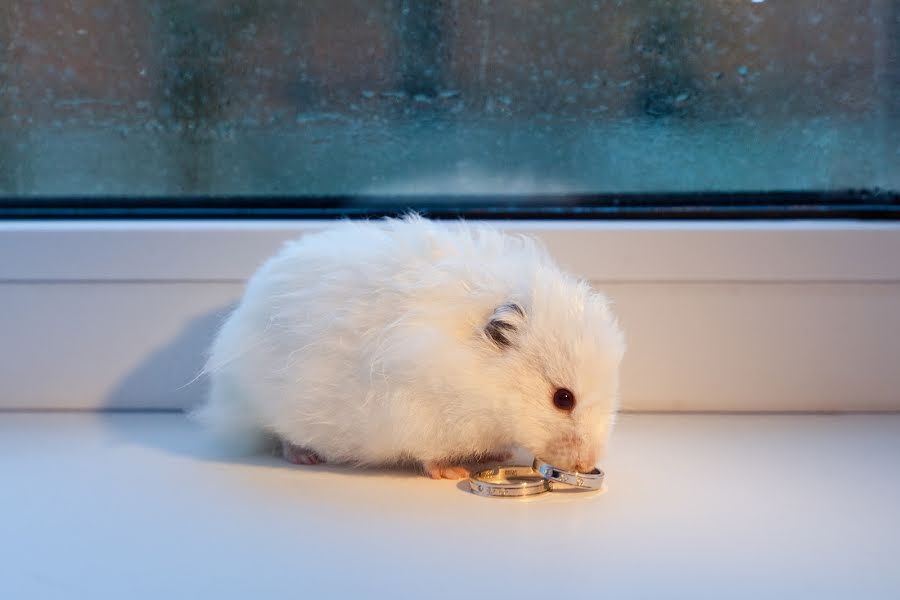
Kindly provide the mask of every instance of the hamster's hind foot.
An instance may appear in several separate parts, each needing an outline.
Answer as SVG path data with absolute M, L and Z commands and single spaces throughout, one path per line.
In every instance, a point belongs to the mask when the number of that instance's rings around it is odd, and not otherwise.
M 469 470 L 463 466 L 457 465 L 453 465 L 437 462 L 424 462 L 421 466 L 424 474 L 434 479 L 462 479 L 469 476 Z
M 314 452 L 303 447 L 296 445 L 281 439 L 281 454 L 284 459 L 296 465 L 313 465 L 326 462 Z

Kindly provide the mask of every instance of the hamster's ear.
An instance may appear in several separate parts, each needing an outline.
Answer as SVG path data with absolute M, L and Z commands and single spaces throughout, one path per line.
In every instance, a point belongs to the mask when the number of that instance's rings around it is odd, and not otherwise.
M 510 302 L 499 306 L 495 309 L 484 329 L 484 333 L 488 340 L 501 349 L 506 349 L 512 347 L 518 334 L 524 325 L 525 317 L 524 309 L 518 304 Z

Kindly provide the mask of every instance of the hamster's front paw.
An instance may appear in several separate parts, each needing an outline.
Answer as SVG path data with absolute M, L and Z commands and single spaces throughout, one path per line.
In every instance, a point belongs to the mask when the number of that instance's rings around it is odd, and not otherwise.
M 321 458 L 315 452 L 281 439 L 281 453 L 284 459 L 294 464 L 301 465 L 313 465 L 326 462 Z
M 452 465 L 440 462 L 423 462 L 421 466 L 424 474 L 434 479 L 462 479 L 469 476 L 469 470 L 463 466 L 457 465 Z

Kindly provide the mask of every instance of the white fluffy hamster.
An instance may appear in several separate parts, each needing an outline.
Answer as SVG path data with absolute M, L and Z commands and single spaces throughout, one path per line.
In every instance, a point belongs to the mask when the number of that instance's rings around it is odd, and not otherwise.
M 458 222 L 449 224 L 412 216 L 396 220 L 346 222 L 287 244 L 251 278 L 243 299 L 217 335 L 206 370 L 211 378 L 211 395 L 195 415 L 221 438 L 243 447 L 274 439 L 281 441 L 285 457 L 297 463 L 329 462 L 362 465 L 416 463 L 431 477 L 457 478 L 467 474 L 462 465 L 523 448 L 562 469 L 590 470 L 602 456 L 617 408 L 618 372 L 624 349 L 623 336 L 606 298 L 558 268 L 544 249 L 529 237 L 505 235 L 491 228 Z

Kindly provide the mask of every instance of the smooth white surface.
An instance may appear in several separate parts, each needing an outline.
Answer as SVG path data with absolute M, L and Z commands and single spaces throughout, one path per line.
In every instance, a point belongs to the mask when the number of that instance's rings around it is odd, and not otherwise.
M 564 266 L 591 280 L 615 300 L 624 325 L 629 348 L 623 368 L 623 405 L 628 410 L 824 411 L 900 410 L 900 367 L 900 223 L 836 221 L 700 222 L 529 221 L 493 223 L 502 228 L 539 236 Z M 203 381 L 185 388 L 203 364 L 203 355 L 223 313 L 239 299 L 245 278 L 285 240 L 328 225 L 325 221 L 166 221 L 0 221 L 0 368 L 0 408 L 168 408 L 190 406 L 204 392 Z
M 628 349 L 623 367 L 622 402 L 628 410 L 722 410 L 732 411 L 789 410 L 900 410 L 900 284 L 853 283 L 829 284 L 628 283 L 596 284 L 614 299 L 626 333 Z M 190 383 L 201 369 L 205 352 L 226 309 L 238 300 L 244 286 L 240 283 L 178 282 L 166 283 L 106 283 L 0 284 L 0 390 L 0 408 L 181 408 L 195 404 L 205 391 L 206 380 Z
M 670 282 L 687 281 L 900 281 L 900 222 L 819 221 L 681 221 L 673 222 L 623 221 L 504 221 L 491 224 L 506 231 L 530 234 L 542 240 L 559 262 L 566 268 L 589 280 Z M 285 241 L 327 226 L 329 221 L 68 221 L 0 222 L 0 281 L 66 280 L 243 281 Z
M 235 463 L 215 457 L 180 414 L 0 414 L 0 597 L 5 598 L 392 598 L 546 598 L 578 591 L 575 597 L 654 598 L 900 598 L 900 462 L 900 416 L 768 416 L 624 415 L 606 464 L 608 489 L 600 495 L 552 494 L 528 500 L 480 498 L 462 491 L 455 482 L 436 482 L 404 472 L 365 472 L 326 467 L 294 467 L 265 456 Z

